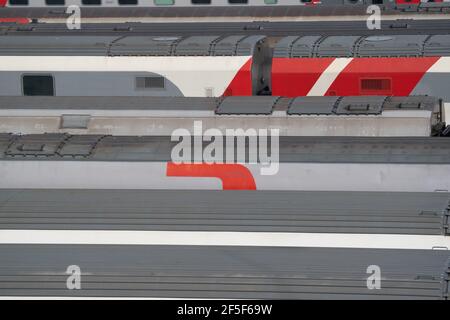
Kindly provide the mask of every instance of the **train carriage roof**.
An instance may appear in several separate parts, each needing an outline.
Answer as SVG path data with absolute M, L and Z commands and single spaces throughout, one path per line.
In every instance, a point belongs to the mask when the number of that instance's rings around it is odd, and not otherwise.
M 77 96 L 0 96 L 0 109 L 50 109 L 69 110 L 74 109 L 83 110 L 158 110 L 177 111 L 181 112 L 194 110 L 211 111 L 218 115 L 222 114 L 237 115 L 243 114 L 254 115 L 268 115 L 276 111 L 283 111 L 290 115 L 328 114 L 333 115 L 373 115 L 380 114 L 385 110 L 426 110 L 439 113 L 443 102 L 437 97 L 419 95 L 406 97 L 368 96 L 361 97 L 317 96 L 289 98 L 276 96 L 235 96 L 216 98 L 190 97 L 113 97 L 91 96 L 87 97 Z
M 115 136 L 93 135 L 74 135 L 54 133 L 52 134 L 38 134 L 22 135 L 0 134 L 0 160 L 54 160 L 58 161 L 67 160 L 94 161 L 171 161 L 171 151 L 177 142 L 172 142 L 170 136 Z M 280 162 L 346 163 L 380 163 L 423 164 L 450 164 L 450 145 L 446 138 L 435 138 L 429 137 L 421 138 L 397 137 L 393 138 L 355 137 L 291 137 L 281 136 L 279 142 Z
M 70 296 L 72 292 L 63 285 L 55 286 L 61 279 L 62 272 L 75 261 L 83 261 L 83 283 L 89 290 L 77 290 L 77 296 L 97 295 L 104 297 L 158 297 L 179 298 L 181 291 L 184 298 L 235 299 L 430 299 L 447 299 L 449 267 L 448 250 L 410 250 L 354 248 L 327 248 L 240 246 L 145 245 L 118 245 L 24 244 L 11 246 L 0 246 L 0 254 L 4 267 L 0 269 L 0 275 L 9 285 L 2 291 L 6 295 L 37 296 Z M 382 284 L 379 290 L 367 289 L 368 267 L 375 263 L 382 271 Z M 96 205 L 103 202 L 91 198 Z M 112 207 L 108 206 L 104 211 L 109 213 Z M 132 284 L 140 283 L 138 288 Z M 135 211 L 136 203 L 132 204 Z
M 45 190 L 13 190 L 3 189 L 0 195 L 0 215 L 7 215 L 12 212 L 21 213 L 18 217 L 10 214 L 8 220 L 0 220 L 0 227 L 4 229 L 19 228 L 24 224 L 29 224 L 38 229 L 88 230 L 101 223 L 102 230 L 127 229 L 129 219 L 136 219 L 135 229 L 142 230 L 190 231 L 195 227 L 195 231 L 292 232 L 322 233 L 397 234 L 450 235 L 450 230 L 444 225 L 449 214 L 450 192 L 382 192 L 258 190 L 257 192 L 244 190 L 235 191 L 199 190 L 69 190 L 62 189 Z M 165 218 L 159 216 L 162 209 L 173 217 L 163 225 L 157 223 Z M 37 220 L 44 210 L 47 214 L 45 220 Z M 103 218 L 101 222 L 97 221 L 100 212 Z M 199 215 L 191 215 L 193 211 Z M 67 219 L 73 220 L 69 224 Z
M 301 57 L 394 57 L 403 56 L 410 57 L 433 56 L 450 56 L 450 34 L 440 35 L 428 35 L 418 34 L 416 35 L 387 35 L 365 36 L 290 36 L 282 38 L 276 45 L 274 51 L 274 57 L 288 57 L 292 58 Z
M 160 36 L 96 36 L 89 34 L 85 35 L 57 36 L 11 35 L 0 36 L 0 55 L 69 55 L 85 55 L 112 56 L 123 55 L 146 56 L 251 56 L 258 44 L 264 41 L 265 36 L 220 36 L 216 35 L 206 36 L 172 36 L 168 37 Z

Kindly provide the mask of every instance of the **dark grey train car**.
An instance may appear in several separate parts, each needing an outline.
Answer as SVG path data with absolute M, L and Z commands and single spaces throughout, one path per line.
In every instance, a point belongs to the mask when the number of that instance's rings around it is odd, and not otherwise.
M 11 190 L 5 189 L 0 192 L 0 230 L 99 230 L 186 231 L 241 232 L 286 232 L 309 233 L 425 235 L 437 235 L 450 236 L 449 222 L 450 214 L 450 194 L 443 192 L 425 193 L 409 192 L 318 192 L 296 191 L 224 191 L 160 190 L 27 190 Z
M 24 245 L 0 245 L 0 276 L 4 281 L 0 281 L 0 295 L 7 297 L 104 297 L 191 298 L 292 299 L 448 299 L 449 281 L 449 260 L 448 250 L 397 250 L 264 247 L 220 246 L 194 246 L 180 245 L 176 246 L 82 245 Z M 68 277 L 66 271 L 75 261 L 81 272 L 81 290 L 68 290 L 66 284 Z M 373 264 L 381 269 L 381 289 L 371 289 L 368 269 Z

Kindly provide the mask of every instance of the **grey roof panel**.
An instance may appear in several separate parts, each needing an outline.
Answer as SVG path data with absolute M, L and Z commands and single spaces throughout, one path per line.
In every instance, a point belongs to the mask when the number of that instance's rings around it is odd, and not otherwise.
M 316 45 L 322 37 L 320 36 L 304 36 L 300 37 L 296 36 L 288 36 L 279 40 L 276 45 L 274 49 L 274 57 L 288 57 L 292 58 L 301 57 L 313 57 Z
M 89 159 L 95 160 L 106 161 L 145 161 L 151 159 L 151 161 L 166 161 L 171 153 L 173 147 L 173 143 L 168 143 L 168 140 L 162 140 L 157 137 L 153 137 L 149 136 L 145 137 L 106 136 L 102 141 L 97 144 L 93 153 Z
M 53 96 L 49 97 L 41 96 L 0 96 L 0 108 L 9 109 L 52 109 L 75 110 L 197 110 L 214 111 L 219 100 L 215 98 L 187 97 L 147 97 L 143 96 L 139 97 L 111 97 L 95 96 L 89 97 L 73 96 Z
M 40 135 L 30 135 L 18 136 L 8 147 L 5 151 L 5 155 L 9 156 L 13 156 L 26 157 L 26 156 L 37 157 L 41 156 L 48 157 L 56 156 L 58 150 L 62 144 L 69 136 L 65 134 L 44 134 Z
M 386 97 L 382 96 L 370 97 L 348 97 L 328 96 L 320 97 L 316 96 L 289 98 L 281 98 L 269 96 L 237 97 L 233 96 L 221 98 L 191 97 L 145 97 L 141 96 L 127 97 L 92 96 L 88 97 L 76 96 L 0 96 L 0 109 L 47 109 L 70 110 L 177 110 L 182 111 L 194 110 L 213 111 L 218 105 L 228 101 L 232 104 L 240 103 L 247 105 L 272 103 L 275 98 L 277 100 L 274 106 L 278 111 L 287 111 L 291 114 L 301 113 L 310 114 L 329 114 L 338 100 L 351 101 L 358 101 L 372 103 L 379 103 L 384 100 L 383 109 L 412 109 L 429 110 L 438 112 L 442 104 L 441 99 L 429 96 L 419 95 L 403 97 Z
M 108 49 L 111 42 L 118 38 L 117 36 L 89 36 L 86 35 L 82 36 L 0 36 L 0 55 L 51 55 L 98 55 L 103 56 L 107 55 Z
M 110 55 L 138 55 L 161 56 L 168 56 L 172 55 L 174 48 L 175 44 L 182 38 L 176 37 L 168 37 L 146 36 L 127 36 L 118 40 L 113 43 L 110 49 Z
M 441 99 L 435 97 L 427 96 L 408 96 L 406 97 L 387 97 L 383 106 L 383 110 L 402 110 L 406 109 L 417 110 L 429 110 L 435 112 L 439 112 L 441 107 L 442 103 Z
M 80 157 L 87 157 L 91 155 L 96 146 L 101 140 L 104 136 L 88 135 L 81 135 L 77 136 L 72 136 L 64 141 L 61 145 L 58 151 L 58 154 L 63 157 L 73 157 L 71 158 Z
M 14 190 L 3 189 L 0 196 L 0 228 L 4 230 L 30 228 L 34 230 L 120 230 L 195 231 L 256 232 L 354 233 L 383 234 L 450 235 L 450 230 L 444 224 L 450 213 L 450 193 L 378 192 L 318 192 L 296 191 L 253 191 L 169 190 Z M 45 211 L 45 219 L 41 218 Z
M 446 34 L 447 35 L 434 35 L 429 38 L 426 42 L 424 48 L 424 55 L 427 56 L 449 56 L 450 54 L 450 35 Z
M 317 57 L 354 57 L 354 46 L 357 41 L 362 37 L 358 36 L 330 36 L 322 39 L 322 40 L 318 46 L 317 51 Z
M 216 56 L 220 56 L 224 55 L 225 56 L 236 55 L 237 47 L 239 42 L 243 40 L 243 39 L 247 37 L 243 35 L 236 35 L 232 36 L 229 36 L 222 39 L 218 41 L 217 42 L 214 46 L 213 53 Z M 252 51 L 249 53 L 252 54 Z
M 280 39 L 276 44 L 274 48 L 273 55 L 275 57 L 291 57 L 291 49 L 293 42 L 299 38 L 298 36 L 288 36 Z
M 187 38 L 180 41 L 176 47 L 174 53 L 175 56 L 208 56 L 212 54 L 212 45 L 221 38 L 218 36 L 192 36 Z
M 359 114 L 381 114 L 386 97 L 380 96 L 364 96 L 360 97 L 343 97 L 340 101 L 338 105 L 336 110 L 336 114 L 344 114 L 348 115 Z
M 294 58 L 297 57 L 312 57 L 314 54 L 315 47 L 321 37 L 322 36 L 303 36 L 298 39 L 292 43 L 291 54 L 290 52 L 290 57 Z
M 0 277 L 0 296 L 139 297 L 174 298 L 270 299 L 444 299 L 442 276 L 448 269 L 449 252 L 442 250 L 397 250 L 264 247 L 198 246 L 180 246 L 140 245 L 134 246 L 106 245 L 0 245 Z M 82 270 L 82 290 L 67 290 L 67 267 L 75 262 Z M 367 267 L 374 264 L 380 265 L 383 275 L 381 290 L 371 290 L 367 288 Z
M 250 36 L 246 37 L 240 41 L 238 41 L 236 48 L 236 54 L 234 55 L 241 56 L 253 55 L 254 52 L 257 44 L 264 41 L 266 37 L 261 35 L 253 35 L 255 36 Z M 217 44 L 215 47 L 215 52 L 217 52 Z
M 333 109 L 337 106 L 337 102 L 339 101 L 340 97 L 332 96 L 327 96 L 323 97 L 298 97 L 293 100 L 287 112 L 290 115 L 308 115 L 312 114 L 321 115 L 325 115 L 334 114 Z
M 358 46 L 357 50 L 357 56 L 363 57 L 380 56 L 422 56 L 424 43 L 428 36 L 426 35 L 393 35 L 389 36 L 370 36 L 363 39 Z
M 217 109 L 215 113 L 220 115 L 227 114 L 260 114 L 267 115 L 271 114 L 276 103 L 279 97 L 275 96 L 255 96 L 251 97 L 237 96 L 232 96 L 222 100 Z
M 281 136 L 279 140 L 280 162 L 355 163 L 407 163 L 450 164 L 450 145 L 447 139 L 442 137 L 412 138 L 337 137 L 291 137 Z M 171 161 L 171 150 L 177 142 L 171 142 L 170 137 L 148 136 L 139 137 L 135 136 L 105 136 L 99 140 L 91 154 L 77 160 L 108 161 Z M 70 135 L 47 134 L 45 135 L 28 135 L 22 136 L 10 135 L 10 142 L 1 144 L 0 160 L 43 160 L 37 156 L 46 155 L 45 160 L 66 160 L 62 156 L 56 153 L 58 146 L 70 144 Z M 30 141 L 30 147 L 20 150 L 19 146 L 24 141 Z M 11 147 L 7 147 L 10 143 Z
M 212 54 L 215 56 L 248 56 L 253 55 L 257 44 L 265 40 L 265 36 L 261 36 L 257 35 L 253 36 L 233 35 L 221 39 L 214 43 L 212 47 Z
M 195 56 L 224 55 L 231 56 L 252 55 L 257 44 L 265 39 L 265 36 L 259 35 L 251 36 L 233 35 L 222 38 L 218 36 L 193 36 L 189 37 L 175 36 L 134 36 L 130 35 L 120 36 L 97 36 L 89 34 L 60 36 L 8 35 L 0 36 L 0 55 L 79 55 L 146 56 Z

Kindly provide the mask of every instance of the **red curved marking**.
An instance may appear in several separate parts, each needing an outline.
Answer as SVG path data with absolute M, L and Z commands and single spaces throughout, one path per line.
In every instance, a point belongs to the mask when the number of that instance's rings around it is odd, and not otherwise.
M 409 96 L 418 83 L 429 69 L 438 61 L 440 57 L 403 57 L 391 58 L 387 57 L 385 58 L 354 58 L 338 76 L 328 89 L 325 95 L 333 95 L 352 96 L 362 95 L 360 85 L 360 80 L 366 78 L 371 79 L 375 78 L 386 79 L 390 79 L 391 85 L 390 92 L 379 92 L 379 95 Z
M 272 94 L 276 96 L 296 97 L 297 96 L 306 96 L 311 89 L 328 66 L 333 62 L 335 58 L 273 58 L 272 71 Z
M 6 6 L 7 0 L 0 0 L 0 7 L 5 7 Z
M 239 70 L 224 92 L 223 96 L 252 96 L 252 59 L 250 58 Z
M 30 19 L 26 18 L 0 18 L 0 23 L 11 23 L 22 24 L 26 24 L 30 23 Z
M 203 163 L 185 164 L 176 164 L 172 162 L 168 162 L 167 165 L 166 175 L 170 177 L 208 177 L 219 178 L 222 182 L 222 186 L 223 190 L 256 190 L 256 184 L 250 171 L 245 166 L 238 164 L 207 164 Z

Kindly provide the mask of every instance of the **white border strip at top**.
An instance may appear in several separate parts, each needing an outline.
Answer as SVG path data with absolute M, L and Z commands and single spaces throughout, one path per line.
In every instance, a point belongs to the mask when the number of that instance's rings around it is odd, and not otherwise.
M 180 231 L 120 231 L 98 230 L 0 230 L 0 244 L 23 244 L 82 245 L 149 245 L 212 246 L 237 246 L 302 247 L 351 248 L 382 249 L 414 249 L 418 250 L 439 249 L 450 249 L 450 237 L 425 235 L 409 235 L 355 234 L 312 233 L 240 232 L 202 232 Z

